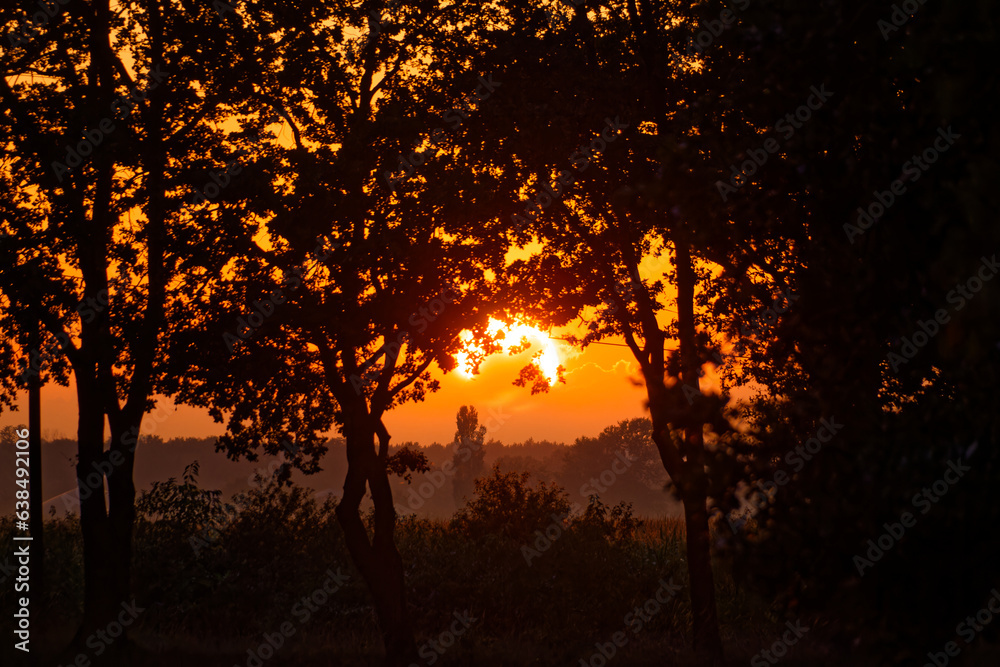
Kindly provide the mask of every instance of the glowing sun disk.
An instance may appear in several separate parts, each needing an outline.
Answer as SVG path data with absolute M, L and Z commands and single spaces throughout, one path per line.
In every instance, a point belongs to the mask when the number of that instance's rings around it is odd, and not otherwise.
M 557 380 L 560 363 L 559 353 L 555 341 L 549 337 L 547 333 L 535 327 L 518 322 L 507 323 L 491 318 L 486 331 L 493 337 L 498 338 L 504 352 L 509 352 L 527 340 L 532 346 L 537 345 L 542 350 L 532 361 L 552 387 Z M 467 378 L 473 377 L 473 364 L 469 353 L 473 351 L 481 354 L 483 350 L 480 346 L 471 342 L 466 342 L 466 349 L 456 356 L 458 367 L 457 372 Z M 472 333 L 467 331 L 461 335 L 467 341 L 471 341 Z

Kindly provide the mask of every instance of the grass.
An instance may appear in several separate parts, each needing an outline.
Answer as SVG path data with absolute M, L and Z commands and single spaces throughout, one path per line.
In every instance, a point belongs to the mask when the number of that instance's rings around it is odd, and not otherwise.
M 522 550 L 552 523 L 546 518 L 560 509 L 531 505 L 556 500 L 520 489 L 525 511 L 508 512 L 500 525 L 488 501 L 453 522 L 407 517 L 400 520 L 396 540 L 406 568 L 407 594 L 419 646 L 448 629 L 454 613 L 468 610 L 477 620 L 434 664 L 443 665 L 578 665 L 622 630 L 629 640 L 613 659 L 620 665 L 687 664 L 691 624 L 683 523 L 674 518 L 642 518 L 596 504 L 563 527 L 560 536 L 528 564 Z M 382 643 L 366 586 L 350 561 L 330 503 L 318 507 L 306 489 L 271 487 L 248 492 L 235 500 L 237 516 L 196 551 L 191 536 L 204 535 L 219 499 L 192 489 L 159 488 L 170 504 L 144 498 L 135 534 L 133 588 L 138 604 L 146 609 L 133 627 L 135 665 L 247 665 L 248 650 L 259 646 L 285 622 L 292 622 L 296 631 L 265 665 L 378 665 Z M 46 649 L 67 645 L 82 610 L 82 548 L 76 516 L 49 520 L 46 529 L 48 579 L 52 585 L 35 616 L 48 621 L 42 630 Z M 783 620 L 769 615 L 767 603 L 739 587 L 724 559 L 715 562 L 717 600 L 724 641 L 734 664 L 744 664 L 783 631 Z M 350 575 L 344 586 L 305 621 L 294 613 L 296 602 L 319 586 L 330 569 Z M 664 579 L 681 585 L 681 592 L 634 632 L 627 615 L 652 597 Z M 815 632 L 784 660 L 784 664 L 824 664 L 830 649 Z M 15 605 L 10 586 L 0 591 L 4 614 Z M 10 544 L 11 521 L 0 521 L 0 540 Z

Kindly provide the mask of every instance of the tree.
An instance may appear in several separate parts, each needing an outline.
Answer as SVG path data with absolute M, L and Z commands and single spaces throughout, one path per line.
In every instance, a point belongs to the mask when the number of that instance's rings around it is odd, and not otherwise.
M 544 482 L 532 483 L 530 472 L 512 472 L 503 473 L 495 464 L 490 474 L 475 480 L 475 492 L 467 504 L 456 513 L 451 524 L 472 537 L 505 539 L 526 549 L 534 532 L 551 524 L 554 516 L 565 520 L 570 516 L 572 507 L 565 491 L 557 485 Z
M 596 437 L 580 437 L 562 453 L 563 467 L 561 478 L 569 490 L 582 496 L 598 495 L 605 503 L 613 505 L 626 500 L 634 501 L 645 513 L 660 513 L 665 511 L 667 498 L 664 487 L 668 481 L 652 440 L 652 422 L 646 418 L 635 418 L 607 427 Z
M 701 381 L 706 364 L 722 365 L 729 340 L 766 343 L 770 327 L 747 327 L 749 319 L 792 297 L 794 258 L 783 240 L 801 236 L 786 208 L 755 212 L 751 218 L 737 220 L 713 188 L 732 128 L 748 127 L 747 115 L 711 85 L 725 73 L 689 47 L 700 15 L 673 5 L 624 2 L 592 13 L 589 3 L 560 8 L 571 16 L 563 22 L 546 22 L 535 2 L 502 2 L 510 24 L 488 36 L 491 67 L 501 68 L 519 97 L 501 109 L 487 112 L 492 125 L 490 146 L 504 147 L 494 153 L 471 144 L 477 159 L 520 181 L 519 196 L 493 211 L 509 223 L 507 239 L 523 255 L 530 246 L 531 256 L 511 263 L 507 308 L 545 324 L 560 326 L 582 316 L 588 331 L 575 339 L 583 347 L 607 337 L 621 337 L 639 364 L 648 399 L 654 441 L 663 467 L 684 502 L 695 650 L 717 663 L 722 655 L 711 570 L 709 505 L 724 497 L 729 479 L 711 474 L 725 449 L 739 444 L 740 437 L 730 425 L 727 395 L 704 392 Z M 519 380 L 543 391 L 548 385 L 529 369 Z M 533 54 L 510 64 L 503 61 L 510 53 Z
M 18 439 L 17 432 L 26 428 L 26 426 L 22 424 L 17 426 L 11 425 L 3 427 L 0 431 L 0 447 L 7 449 L 13 447 Z
M 994 51 L 997 7 L 986 2 L 922 7 L 915 17 L 860 2 L 837 3 L 807 16 L 778 12 L 779 3 L 763 2 L 723 39 L 756 45 L 754 58 L 720 69 L 741 84 L 731 97 L 762 125 L 794 109 L 790 97 L 824 80 L 835 94 L 827 112 L 804 125 L 783 148 L 778 170 L 762 169 L 736 204 L 736 215 L 794 204 L 807 236 L 796 239 L 798 304 L 774 331 L 773 350 L 784 350 L 786 364 L 762 357 L 743 367 L 748 377 L 767 387 L 774 400 L 753 407 L 758 453 L 743 460 L 753 479 L 770 481 L 779 469 L 791 478 L 761 512 L 758 531 L 739 531 L 736 555 L 749 580 L 796 614 L 823 611 L 837 619 L 841 643 L 876 648 L 882 662 L 921 659 L 952 637 L 953 620 L 980 606 L 981 582 L 996 579 L 997 548 L 972 527 L 996 523 L 996 505 L 989 500 L 997 466 L 996 285 L 991 279 L 969 300 L 961 292 L 998 245 L 997 228 L 987 212 L 997 205 L 996 189 L 979 175 L 998 172 L 997 158 L 987 139 L 996 135 L 996 120 L 987 101 L 995 72 L 986 65 Z M 872 568 L 857 560 L 904 511 L 917 515 L 917 524 Z M 785 455 L 815 437 L 821 420 L 833 417 L 844 428 L 797 472 L 784 464 Z M 950 461 L 973 468 L 925 516 L 913 499 L 948 470 Z M 911 583 L 929 571 L 945 573 L 917 589 Z
M 476 72 L 462 70 L 466 41 L 455 25 L 471 31 L 485 22 L 469 7 L 422 2 L 399 5 L 329 3 L 289 9 L 286 3 L 259 5 L 255 14 L 227 13 L 242 51 L 231 67 L 248 86 L 243 122 L 256 129 L 282 118 L 291 128 L 291 146 L 267 138 L 258 148 L 281 166 L 259 182 L 255 213 L 241 221 L 262 237 L 242 247 L 238 262 L 191 301 L 191 319 L 178 322 L 169 358 L 194 363 L 195 371 L 176 373 L 169 391 L 181 402 L 208 407 L 229 429 L 219 442 L 232 457 L 286 451 L 289 466 L 316 471 L 326 431 L 335 425 L 346 440 L 348 471 L 337 513 L 352 558 L 371 590 L 389 665 L 405 665 L 418 658 L 406 602 L 402 562 L 394 542 L 396 515 L 388 476 L 391 471 L 421 469 L 417 459 L 390 461 L 390 435 L 383 422 L 385 412 L 406 401 L 419 401 L 438 384 L 428 375 L 433 363 L 451 371 L 464 329 L 472 330 L 489 349 L 485 331 L 505 247 L 498 241 L 468 244 L 474 236 L 467 201 L 456 193 L 490 191 L 492 174 L 468 171 L 437 122 L 460 123 L 495 89 Z M 369 490 L 374 503 L 374 535 L 370 539 L 358 508 Z M 461 82 L 464 95 L 453 99 L 441 93 L 449 76 Z M 279 26 L 289 31 L 275 44 L 264 38 Z
M 213 274 L 225 264 L 224 250 L 238 235 L 222 243 L 188 211 L 188 192 L 205 186 L 219 141 L 213 126 L 221 117 L 231 87 L 225 79 L 228 46 L 211 35 L 220 18 L 206 5 L 194 10 L 180 3 L 139 2 L 112 9 L 109 1 L 65 6 L 38 31 L 23 32 L 31 10 L 3 8 L 0 23 L 21 37 L 7 46 L 0 79 L 0 97 L 8 110 L 0 120 L 0 138 L 9 156 L 2 170 L 3 234 L 0 290 L 4 297 L 4 328 L 28 331 L 36 314 L 46 329 L 42 350 L 21 336 L 17 339 L 30 374 L 44 373 L 57 379 L 68 363 L 75 384 L 79 411 L 77 476 L 80 486 L 85 585 L 84 618 L 76 641 L 109 624 L 130 596 L 130 555 L 135 493 L 133 475 L 136 441 L 156 386 L 166 319 L 196 274 Z M 110 426 L 110 447 L 105 449 L 105 416 Z M 4 354 L 5 368 L 12 368 L 14 358 Z
M 475 481 L 485 470 L 485 450 L 484 446 L 486 427 L 479 425 L 477 410 L 472 406 L 461 406 L 456 416 L 457 429 L 452 444 L 455 449 L 452 461 L 454 470 L 453 483 L 453 492 L 456 508 L 461 508 L 472 494 L 475 489 Z

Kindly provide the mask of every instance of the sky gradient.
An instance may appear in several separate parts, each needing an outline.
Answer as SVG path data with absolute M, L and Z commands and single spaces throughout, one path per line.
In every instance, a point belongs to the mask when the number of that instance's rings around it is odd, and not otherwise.
M 536 344 L 517 356 L 495 355 L 483 362 L 479 375 L 469 379 L 457 372 L 445 374 L 435 369 L 435 376 L 441 379 L 441 388 L 420 404 L 408 403 L 387 414 L 386 423 L 394 442 L 415 441 L 425 445 L 435 442 L 446 444 L 452 440 L 455 430 L 455 415 L 461 405 L 472 404 L 480 413 L 480 421 L 488 427 L 487 439 L 495 438 L 508 445 L 531 438 L 570 442 L 581 436 L 595 435 L 607 426 L 622 420 L 646 415 L 644 387 L 633 382 L 640 379 L 637 366 L 628 349 L 620 344 L 595 344 L 582 351 L 556 340 L 562 363 L 566 368 L 566 384 L 557 384 L 546 394 L 531 395 L 530 389 L 512 385 L 519 371 L 539 348 Z M 222 434 L 223 426 L 213 422 L 205 409 L 174 405 L 170 400 L 161 397 L 155 410 L 144 418 L 143 432 L 168 439 L 174 437 L 201 437 Z M 42 391 L 42 433 L 45 438 L 75 437 L 77 416 L 75 389 L 71 383 L 70 388 L 47 384 Z M 0 426 L 27 422 L 26 392 L 19 395 L 19 412 L 0 414 Z

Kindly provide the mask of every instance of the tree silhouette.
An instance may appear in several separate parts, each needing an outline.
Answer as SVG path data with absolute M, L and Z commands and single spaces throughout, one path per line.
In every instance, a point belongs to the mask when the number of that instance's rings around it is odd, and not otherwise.
M 770 480 L 780 468 L 792 478 L 762 512 L 759 531 L 739 533 L 738 560 L 748 579 L 796 614 L 822 610 L 839 618 L 841 640 L 874 649 L 882 661 L 918 659 L 949 638 L 953 619 L 978 604 L 980 583 L 995 578 L 996 548 L 977 539 L 969 528 L 997 521 L 988 479 L 996 470 L 996 374 L 996 288 L 985 282 L 981 292 L 968 301 L 957 292 L 997 247 L 997 229 L 985 212 L 997 206 L 997 190 L 975 175 L 997 171 L 997 155 L 988 148 L 996 123 L 988 101 L 997 74 L 985 64 L 995 47 L 997 7 L 981 2 L 958 6 L 923 7 L 900 28 L 886 9 L 860 2 L 837 3 L 808 16 L 782 14 L 777 3 L 756 3 L 740 26 L 723 36 L 723 41 L 757 46 L 752 60 L 731 59 L 720 71 L 742 84 L 732 90 L 733 104 L 745 109 L 752 125 L 760 126 L 794 109 L 796 96 L 823 80 L 835 94 L 826 113 L 804 125 L 782 149 L 782 161 L 755 174 L 745 196 L 731 199 L 734 215 L 743 219 L 757 210 L 792 209 L 806 234 L 795 238 L 797 303 L 772 331 L 772 344 L 743 367 L 746 377 L 767 387 L 774 401 L 756 407 L 757 451 L 742 460 L 752 480 Z M 854 559 L 905 511 L 914 511 L 913 497 L 948 470 L 948 461 L 968 461 L 976 472 L 963 477 L 961 491 L 936 504 L 875 571 L 859 572 Z M 844 428 L 796 473 L 783 464 L 786 454 L 815 436 L 821 419 L 833 416 Z M 950 319 L 917 351 L 904 343 L 938 325 L 932 317 L 942 308 Z M 911 582 L 928 571 L 957 573 L 934 578 L 916 590 Z M 933 143 L 945 150 L 907 174 Z M 939 139 L 950 128 L 960 136 L 949 146 Z M 892 364 L 905 349 L 913 358 Z
M 73 373 L 79 410 L 77 474 L 81 488 L 81 524 L 84 540 L 85 617 L 76 639 L 80 640 L 108 623 L 130 597 L 130 554 L 135 492 L 132 476 L 138 433 L 156 387 L 166 321 L 174 304 L 187 291 L 183 276 L 221 268 L 213 264 L 228 241 L 209 251 L 207 241 L 221 230 L 200 227 L 186 209 L 189 190 L 208 180 L 209 152 L 218 144 L 212 125 L 221 118 L 230 86 L 217 84 L 216 74 L 225 73 L 226 47 L 210 34 L 219 17 L 208 6 L 191 9 L 179 3 L 140 2 L 113 9 L 108 1 L 64 7 L 39 30 L 6 46 L 0 94 L 6 108 L 0 126 L 9 157 L 3 169 L 4 226 L 2 291 L 15 317 L 35 307 L 48 335 L 44 351 L 20 347 L 33 368 L 58 370 L 67 362 Z M 4 7 L 1 23 L 19 27 L 28 19 L 22 10 Z M 212 64 L 202 65 L 189 57 L 196 49 Z M 96 471 L 101 479 L 94 490 L 83 487 Z M 110 448 L 105 450 L 104 417 L 110 425 Z M 204 252 L 195 260 L 193 249 L 200 246 Z
M 475 490 L 475 481 L 485 470 L 485 442 L 486 426 L 479 426 L 477 409 L 472 406 L 461 406 L 456 416 L 457 429 L 452 444 L 455 449 L 453 460 L 454 475 L 453 480 L 453 494 L 456 508 L 461 508 Z
M 35 6 L 0 7 L 3 35 L 0 195 L 0 407 L 9 409 L 26 386 L 35 416 L 42 384 L 75 382 L 84 583 L 83 621 L 74 642 L 108 626 L 130 593 L 137 442 L 156 394 L 206 409 L 227 428 L 217 445 L 231 458 L 283 455 L 272 490 L 297 470 L 318 472 L 329 447 L 347 460 L 344 494 L 335 512 L 349 553 L 371 592 L 389 666 L 418 659 L 389 477 L 431 472 L 424 451 L 391 445 L 387 411 L 438 389 L 434 371 L 450 372 L 470 330 L 474 365 L 499 347 L 486 328 L 491 317 L 555 326 L 583 325 L 572 344 L 622 343 L 638 364 L 650 419 L 625 421 L 559 452 L 572 492 L 617 495 L 621 476 L 654 491 L 666 479 L 684 507 L 694 650 L 705 663 L 723 660 L 711 556 L 732 555 L 739 575 L 789 614 L 825 612 L 836 619 L 833 642 L 875 645 L 885 662 L 920 657 L 923 643 L 948 641 L 952 619 L 978 604 L 983 582 L 997 578 L 997 547 L 976 532 L 996 522 L 998 321 L 996 268 L 997 142 L 993 95 L 998 8 L 989 2 L 922 4 L 914 15 L 852 0 L 795 13 L 778 0 L 690 3 L 619 0 L 496 0 L 478 5 L 396 0 L 219 2 L 64 3 L 36 29 Z M 461 407 L 453 444 L 455 527 L 475 539 L 500 532 L 522 541 L 570 507 L 563 493 L 513 472 L 540 443 L 509 450 L 485 478 L 485 431 L 473 406 Z M 859 570 L 856 557 L 956 461 L 972 468 L 892 550 L 873 577 Z M 143 508 L 177 525 L 205 522 L 220 510 L 195 484 L 196 465 L 183 481 L 156 485 Z M 739 506 L 757 484 L 779 484 L 747 527 L 709 518 Z M 813 439 L 820 424 L 843 426 L 801 467 L 791 455 Z M 765 391 L 742 406 L 729 402 L 729 389 L 751 383 Z M 514 383 L 546 392 L 549 380 L 529 365 Z M 594 501 L 583 522 L 607 524 L 604 505 Z M 361 503 L 371 493 L 372 525 L 362 520 Z
M 433 364 L 453 370 L 462 330 L 469 328 L 488 350 L 485 328 L 505 246 L 497 241 L 468 245 L 473 233 L 466 201 L 455 192 L 486 191 L 490 174 L 476 174 L 421 143 L 433 133 L 438 146 L 447 146 L 434 125 L 469 114 L 491 90 L 473 71 L 459 73 L 465 94 L 453 100 L 442 93 L 442 79 L 453 74 L 456 50 L 468 48 L 454 26 L 460 17 L 476 24 L 471 8 L 441 7 L 426 2 L 394 6 L 328 3 L 289 13 L 285 4 L 261 5 L 254 14 L 227 13 L 243 52 L 231 68 L 260 93 L 264 111 L 247 106 L 248 126 L 282 121 L 292 130 L 291 146 L 267 138 L 259 149 L 281 165 L 262 179 L 256 203 L 268 223 L 258 230 L 263 237 L 243 247 L 239 260 L 191 303 L 194 311 L 207 313 L 177 330 L 170 358 L 193 363 L 198 370 L 177 374 L 170 390 L 181 402 L 207 406 L 229 428 L 219 443 L 233 456 L 279 453 L 286 441 L 289 464 L 314 472 L 324 451 L 322 434 L 336 424 L 346 440 L 348 471 L 337 513 L 352 558 L 372 592 L 389 665 L 406 665 L 417 658 L 403 580 L 403 565 L 394 542 L 396 515 L 388 475 L 407 461 L 389 461 L 390 435 L 383 422 L 384 413 L 403 402 L 421 400 L 438 385 L 428 374 Z M 299 20 L 308 26 L 297 37 L 274 44 L 253 38 Z M 370 538 L 358 509 L 369 490 L 374 504 L 374 535 Z M 415 458 L 405 470 L 423 469 Z M 257 231 L 254 219 L 243 220 Z
M 493 153 L 470 143 L 468 150 L 484 163 L 503 170 L 505 179 L 520 179 L 517 198 L 492 210 L 508 223 L 507 237 L 512 246 L 531 247 L 532 257 L 514 261 L 509 268 L 508 307 L 546 324 L 563 325 L 582 315 L 589 331 L 575 342 L 585 346 L 610 336 L 622 337 L 638 363 L 647 392 L 655 445 L 685 507 L 695 646 L 707 659 L 719 661 L 721 653 L 710 558 L 708 498 L 723 498 L 729 478 L 710 474 L 723 448 L 740 444 L 728 419 L 727 396 L 704 394 L 700 381 L 706 363 L 721 365 L 727 340 L 766 341 L 769 328 L 746 327 L 748 316 L 773 306 L 779 290 L 790 291 L 794 256 L 777 240 L 788 224 L 785 211 L 757 212 L 752 219 L 737 221 L 713 187 L 731 128 L 747 125 L 744 112 L 705 84 L 722 72 L 702 76 L 714 63 L 686 48 L 699 16 L 676 6 L 625 4 L 593 16 L 582 5 L 575 8 L 570 23 L 550 24 L 532 3 L 508 3 L 509 24 L 489 36 L 490 67 L 501 68 L 516 100 L 500 109 L 487 109 Z M 502 61 L 511 52 L 533 54 L 512 64 Z
M 664 513 L 666 497 L 664 486 L 668 480 L 652 439 L 652 422 L 645 417 L 623 421 L 606 428 L 596 437 L 580 437 L 562 455 L 563 463 L 562 482 L 571 493 L 585 497 L 596 494 L 607 504 L 614 505 L 627 499 L 632 500 L 648 514 Z

